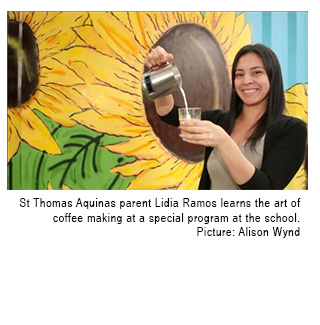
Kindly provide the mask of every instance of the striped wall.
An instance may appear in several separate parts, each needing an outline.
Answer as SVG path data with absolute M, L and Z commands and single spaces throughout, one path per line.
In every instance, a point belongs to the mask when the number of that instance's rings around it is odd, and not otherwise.
M 250 23 L 252 31 L 252 43 L 262 43 L 272 48 L 277 55 L 280 61 L 283 75 L 284 87 L 286 89 L 297 83 L 306 83 L 308 80 L 308 12 L 246 12 L 246 20 Z

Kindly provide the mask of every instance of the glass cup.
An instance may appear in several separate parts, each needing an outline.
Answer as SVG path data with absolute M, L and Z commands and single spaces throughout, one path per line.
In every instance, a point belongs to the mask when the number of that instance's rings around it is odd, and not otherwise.
M 201 118 L 201 108 L 199 107 L 191 107 L 187 108 L 183 107 L 178 109 L 179 115 L 179 121 L 181 126 L 181 123 L 187 120 L 200 120 Z M 180 130 L 182 134 L 189 133 L 183 130 Z

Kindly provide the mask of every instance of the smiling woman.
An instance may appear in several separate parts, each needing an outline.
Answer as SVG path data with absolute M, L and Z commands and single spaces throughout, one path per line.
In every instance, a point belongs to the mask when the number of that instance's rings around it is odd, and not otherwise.
M 92 26 L 79 27 L 75 29 L 80 38 L 90 47 L 81 49 L 89 59 L 86 63 L 88 68 L 96 73 L 99 79 L 108 82 L 108 87 L 86 86 L 81 92 L 91 98 L 93 109 L 74 116 L 75 121 L 100 132 L 131 137 L 127 140 L 105 147 L 113 152 L 137 158 L 129 164 L 121 164 L 110 171 L 125 176 L 134 177 L 127 189 L 163 189 L 167 188 L 184 189 L 197 189 L 203 163 L 203 150 L 185 143 L 179 139 L 177 130 L 165 125 L 155 113 L 153 105 L 143 98 L 141 88 L 142 76 L 145 68 L 144 59 L 147 53 L 158 44 L 165 44 L 175 51 L 184 83 L 188 92 L 187 96 L 190 103 L 197 103 L 212 110 L 215 105 L 226 108 L 231 63 L 235 54 L 240 47 L 250 42 L 250 26 L 244 23 L 244 14 L 238 15 L 234 12 L 207 12 L 203 14 L 199 12 L 114 12 L 110 13 L 91 13 Z M 204 80 L 210 75 L 210 71 L 215 71 L 218 77 L 209 79 L 206 88 Z M 218 79 L 227 87 L 213 87 Z M 108 65 L 108 76 L 100 67 Z M 207 58 L 210 51 L 216 54 L 209 61 Z M 196 87 L 193 78 L 197 78 Z M 210 96 L 203 95 L 211 91 Z M 204 49 L 200 54 L 198 48 Z M 104 100 L 100 101 L 101 95 Z M 199 55 L 195 56 L 196 51 Z
M 236 68 L 235 81 L 235 88 L 242 101 L 244 106 L 254 106 L 258 105 L 262 108 L 266 108 L 265 102 L 267 101 L 270 85 L 268 77 L 262 61 L 261 57 L 253 53 L 249 53 L 241 57 Z
M 225 12 L 8 12 L 8 188 L 15 189 L 197 189 L 204 164 L 204 149 L 180 138 L 178 129 L 163 122 L 155 112 L 154 104 L 143 97 L 141 86 L 142 75 L 146 69 L 144 62 L 147 53 L 158 45 L 164 47 L 173 52 L 182 77 L 187 99 L 190 105 L 199 106 L 208 111 L 218 108 L 226 110 L 230 107 L 231 75 L 232 63 L 238 50 L 245 45 L 251 43 L 251 34 L 256 29 L 246 17 L 247 13 Z M 298 84 L 291 87 L 286 94 L 289 115 L 302 116 L 307 122 L 307 85 Z M 305 173 L 302 167 L 299 175 L 299 188 L 305 187 Z M 173 98 L 179 106 L 182 102 L 182 97 L 177 92 Z
M 239 144 L 244 144 L 249 141 L 253 147 L 257 142 L 266 132 L 269 126 L 281 117 L 285 110 L 285 101 L 281 68 L 278 58 L 271 49 L 261 44 L 256 45 L 248 45 L 242 48 L 237 54 L 234 60 L 232 72 L 233 87 L 232 91 L 230 113 L 231 111 L 231 122 L 229 131 L 232 130 L 231 136 L 235 137 Z M 237 139 L 242 134 L 241 130 L 248 130 L 245 139 Z
M 241 113 L 237 118 L 234 125 L 231 136 L 234 141 L 239 145 L 245 145 L 251 137 L 252 132 L 255 127 L 257 122 L 265 113 L 267 106 L 270 87 L 270 82 L 261 57 L 254 53 L 249 52 L 241 57 L 236 65 L 234 83 L 234 88 L 237 94 L 240 98 L 242 102 L 242 109 Z
M 289 183 L 301 166 L 305 156 L 307 130 L 305 124 L 301 120 L 283 115 L 285 108 L 285 101 L 280 64 L 274 52 L 269 48 L 261 44 L 246 45 L 236 54 L 232 69 L 232 90 L 230 111 L 216 110 L 202 112 L 202 120 L 186 120 L 179 128 L 184 131 L 180 135 L 185 142 L 206 146 L 204 169 L 202 173 L 199 189 L 211 189 L 215 190 L 228 189 L 284 189 Z M 158 113 L 164 121 L 175 126 L 179 125 L 177 106 L 168 110 L 168 103 L 173 103 L 172 94 L 157 101 L 156 108 Z M 147 57 L 148 65 L 152 65 L 153 60 Z M 164 49 L 158 49 L 158 51 L 168 55 Z

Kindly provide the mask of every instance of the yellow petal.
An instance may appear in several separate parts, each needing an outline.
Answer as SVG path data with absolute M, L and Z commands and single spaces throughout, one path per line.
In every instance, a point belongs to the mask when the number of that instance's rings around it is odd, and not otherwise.
M 175 11 L 175 15 L 179 23 L 184 23 L 188 22 L 188 20 L 186 16 L 186 12 L 180 11 L 176 12 Z
M 71 45 L 75 40 L 77 36 L 73 30 L 74 27 L 83 25 L 88 16 L 88 14 L 84 12 L 48 12 L 45 20 L 38 28 L 34 30 L 35 37 L 36 37 L 39 50 L 40 59 L 42 60 L 57 53 Z
M 127 29 L 132 29 L 132 27 L 131 22 L 129 18 L 130 12 L 122 11 L 120 12 L 111 12 L 109 13 L 118 19 L 118 20 L 122 22 Z
M 160 165 L 159 161 L 153 159 L 149 160 L 145 160 L 141 159 L 142 160 L 137 160 L 131 163 L 128 163 L 124 165 L 115 167 L 114 168 L 110 170 L 110 172 L 115 173 L 120 173 L 122 176 L 127 177 L 132 176 L 136 176 L 142 172 L 146 170 L 155 168 L 156 167 Z
M 21 109 L 9 109 L 8 114 L 19 135 L 20 138 L 31 146 L 39 150 L 45 151 L 50 154 L 60 154 L 61 152 L 59 147 L 55 141 L 51 134 L 47 128 L 39 118 L 33 113 L 31 109 L 25 107 Z
M 82 26 L 80 27 L 75 27 L 74 30 L 81 39 L 89 46 L 103 55 L 109 56 L 110 58 L 114 58 L 118 60 L 127 66 L 127 68 L 133 69 L 134 71 L 139 72 L 142 68 L 142 62 L 137 62 L 131 55 L 126 58 L 121 57 L 116 51 L 118 49 L 113 49 L 107 42 L 99 33 L 94 27 L 90 26 Z
M 20 139 L 16 130 L 14 126 L 11 122 L 10 118 L 8 118 L 8 126 L 7 124 L 8 130 L 8 147 L 7 149 L 8 151 L 7 157 L 8 163 L 14 155 L 18 150 L 20 143 Z
M 284 190 L 304 190 L 306 189 L 307 181 L 306 173 L 304 164 L 302 164 L 302 165 L 294 177 Z
M 37 31 L 46 20 L 48 17 L 48 13 L 43 11 L 39 11 L 35 12 L 34 11 L 32 12 L 26 12 L 24 13 L 25 15 L 24 21 L 30 26 L 34 33 L 38 32 Z
M 88 14 L 84 12 L 56 12 L 52 11 L 48 12 L 42 11 L 28 11 L 24 12 L 20 11 L 14 12 L 9 12 L 9 19 L 19 21 L 23 21 L 29 25 L 33 32 L 37 40 L 37 44 L 48 44 L 49 46 L 55 43 L 56 48 L 65 48 L 67 43 L 69 44 L 70 39 L 75 39 L 73 30 L 72 32 L 72 27 L 84 24 L 84 23 L 88 17 Z M 57 33 L 60 41 L 56 42 L 57 38 Z M 66 40 L 61 40 L 62 36 Z
M 203 162 L 198 162 L 200 163 L 193 164 L 193 168 L 185 178 L 181 184 L 179 185 L 177 189 L 180 190 L 197 190 L 198 188 L 201 175 L 203 168 Z
M 285 92 L 285 95 L 287 114 L 301 119 L 306 123 L 308 123 L 308 85 L 301 84 L 297 84 L 289 89 Z
M 141 50 L 141 45 L 135 40 L 134 35 L 131 30 L 128 30 L 125 25 L 110 13 L 98 12 L 90 13 L 94 28 L 97 32 L 101 36 L 116 55 L 120 58 L 125 61 L 132 62 L 132 64 L 137 63 L 143 64 L 144 59 L 140 52 Z
M 112 135 L 122 136 L 127 137 L 134 137 L 142 133 L 150 131 L 150 127 L 147 127 L 133 124 L 128 117 L 127 119 L 118 116 L 104 115 L 99 114 L 92 110 L 87 110 L 87 111 L 74 115 L 73 119 L 79 123 L 89 128 L 101 133 L 106 133 Z
M 306 123 L 308 123 L 308 84 L 297 84 L 292 87 L 285 92 L 286 107 L 287 111 L 286 112 L 289 116 L 293 116 L 302 119 Z M 298 171 L 294 177 L 285 189 L 288 190 L 301 190 L 306 188 L 307 180 L 307 176 L 304 163 Z
M 148 28 L 147 32 L 154 41 L 154 43 L 169 29 L 174 26 L 182 22 L 178 12 L 148 12 L 147 14 L 150 18 L 152 25 L 145 25 L 149 27 Z
M 46 86 L 42 85 L 40 89 L 37 90 L 35 94 L 32 98 L 28 103 L 33 109 L 37 109 L 58 123 L 64 126 L 70 127 L 76 125 L 74 121 L 70 119 L 70 116 L 77 112 L 81 112 L 80 108 L 77 104 L 72 98 L 68 98 L 61 90 Z
M 225 52 L 225 57 L 227 64 L 229 68 L 232 66 L 235 56 L 240 49 L 244 46 L 250 44 L 251 44 L 251 32 L 250 25 L 246 24 L 237 39 L 229 49 L 228 48 L 226 54 Z
M 13 12 L 9 12 L 8 17 L 10 20 L 21 21 L 25 21 L 25 19 L 28 23 L 30 20 L 30 18 L 26 18 L 26 17 L 30 17 L 32 16 L 32 12 L 14 11 Z
M 166 11 L 168 12 L 164 12 L 163 18 L 166 23 L 167 29 L 169 29 L 174 26 L 180 23 L 182 23 L 181 22 L 177 16 L 177 14 L 178 13 L 174 12 Z
M 186 23 L 193 23 L 201 25 L 203 24 L 203 17 L 201 13 L 202 12 L 184 12 L 185 20 Z
M 76 87 L 87 100 L 91 107 L 95 108 L 95 110 L 105 115 L 115 115 L 123 117 L 131 120 L 135 124 L 143 126 L 150 126 L 146 119 L 145 112 L 141 101 L 132 94 L 125 92 L 120 89 L 113 88 L 107 85 L 88 85 Z
M 63 184 L 62 186 L 62 190 L 71 190 L 73 189 Z
M 17 17 L 17 12 L 11 11 L 12 12 L 8 12 L 8 18 L 9 20 L 13 20 L 17 21 L 18 20 Z
M 61 189 L 64 190 L 73 190 L 71 188 L 63 184 Z M 49 181 L 48 183 L 47 190 L 53 190 L 53 189 L 51 185 Z
M 70 99 L 74 104 L 75 102 L 78 108 L 80 108 L 75 111 L 74 109 L 70 111 L 66 116 L 70 116 L 75 113 L 79 111 L 79 109 L 82 111 L 86 110 L 91 107 L 90 100 L 89 102 L 81 92 L 81 90 L 76 87 L 66 87 L 58 85 L 54 85 L 54 89 L 59 92 L 64 94 L 65 97 Z M 66 112 L 71 106 L 72 105 L 68 106 L 65 107 Z
M 217 28 L 217 26 L 221 18 L 225 13 L 226 12 L 213 12 L 213 29 L 216 30 Z
M 163 12 L 153 12 L 155 13 L 151 13 L 152 17 L 152 21 L 153 21 L 155 25 L 154 32 L 155 36 L 159 38 L 167 31 L 168 27 L 165 17 L 165 13 Z
M 97 50 L 105 55 L 116 56 L 116 54 L 103 38 L 94 27 L 94 26 L 89 25 L 86 25 L 82 26 L 74 27 L 74 30 L 79 37 L 86 44 L 91 47 Z
M 45 12 L 33 12 L 28 11 L 28 12 L 17 11 L 15 12 L 9 12 L 8 16 L 10 20 L 20 21 L 24 21 L 25 22 L 30 26 L 34 33 L 45 20 L 49 13 Z
M 131 28 L 135 36 L 135 37 L 143 49 L 147 52 L 154 44 L 157 40 L 154 36 L 154 25 L 150 15 L 148 13 L 144 12 L 129 12 L 130 22 Z M 149 34 L 148 31 L 153 31 Z
M 137 176 L 126 189 L 131 190 L 139 190 L 152 189 L 156 190 L 161 189 L 168 189 L 176 187 L 180 185 L 193 167 L 189 164 L 179 159 L 172 157 L 163 164 L 158 167 L 151 169 L 146 170 Z
M 75 84 L 82 83 L 84 82 L 84 79 L 80 77 L 75 69 L 72 70 L 67 64 L 63 63 L 59 60 L 59 55 L 66 55 L 64 50 L 62 53 L 49 58 L 41 60 L 40 71 L 40 84 L 57 84 L 67 86 L 71 86 Z
M 233 28 L 231 39 L 231 45 L 233 45 L 237 40 L 242 31 L 245 26 L 245 13 L 240 13 L 242 14 L 237 15 L 235 19 L 234 30 Z
M 166 151 L 152 133 L 148 132 L 145 132 L 136 137 L 131 139 L 127 141 L 112 145 L 107 145 L 106 148 L 112 152 L 121 153 L 127 156 L 132 156 L 136 157 L 140 159 L 157 159 L 158 161 L 162 161 L 166 155 L 165 153 Z
M 236 13 L 234 12 L 226 12 L 221 15 L 221 16 L 215 28 L 215 36 L 217 40 L 218 41 L 223 53 L 226 53 L 230 47 L 234 30 L 235 21 Z
M 217 22 L 217 16 L 222 14 L 220 13 L 214 12 L 210 12 L 206 11 L 204 14 L 203 19 L 203 25 L 213 33 Z
M 136 71 L 123 62 L 111 56 L 106 56 L 92 48 L 86 47 L 81 47 L 73 47 L 54 56 L 54 59 L 62 63 L 71 71 L 80 78 L 82 82 L 94 84 L 108 84 L 134 95 L 135 96 L 141 96 L 141 79 L 143 66 L 141 64 L 141 73 Z M 76 81 L 68 81 L 69 84 L 76 83 Z M 66 84 L 62 81 L 56 81 L 60 84 Z

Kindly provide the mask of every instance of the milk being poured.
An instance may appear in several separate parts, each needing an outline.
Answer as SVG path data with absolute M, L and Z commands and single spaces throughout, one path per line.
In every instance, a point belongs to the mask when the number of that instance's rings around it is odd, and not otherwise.
M 191 118 L 190 115 L 188 108 L 188 105 L 185 93 L 182 87 L 183 86 L 178 87 L 180 88 L 180 91 L 182 95 L 184 102 L 186 110 L 188 120 L 189 119 Z
M 180 87 L 180 91 L 182 95 L 184 102 L 186 108 L 188 109 L 188 106 L 186 96 L 184 91 L 182 87 L 180 85 L 179 89 Z

